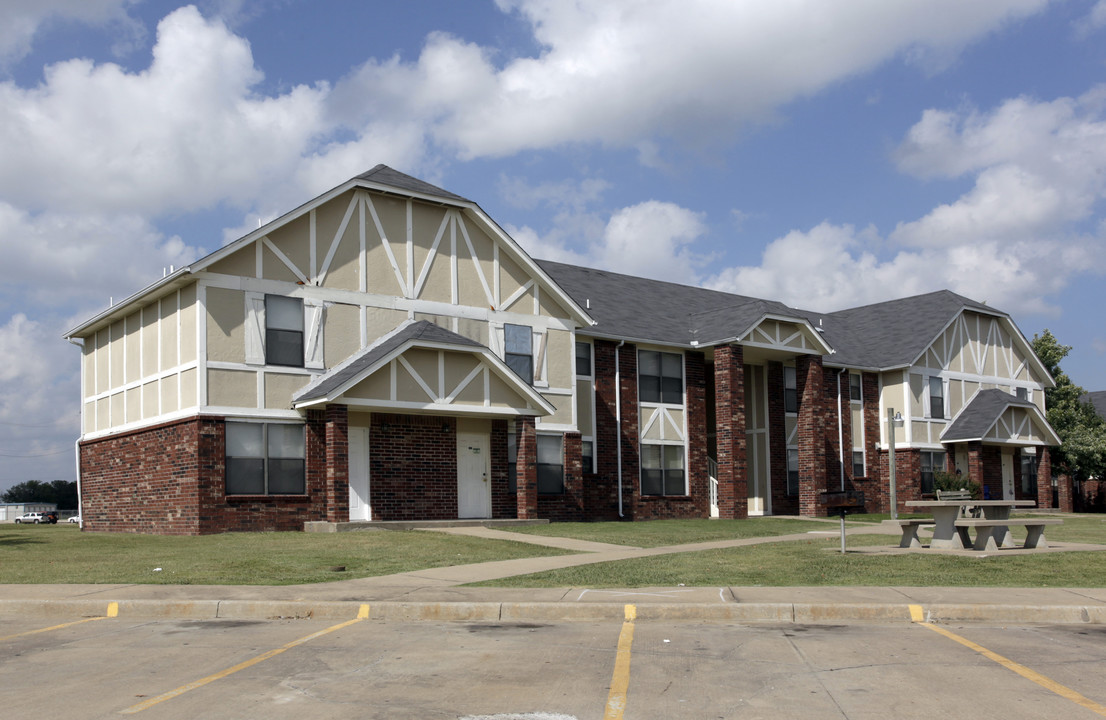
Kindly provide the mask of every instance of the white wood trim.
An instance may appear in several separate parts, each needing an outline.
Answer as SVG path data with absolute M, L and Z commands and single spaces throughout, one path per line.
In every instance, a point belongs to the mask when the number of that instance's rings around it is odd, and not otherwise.
M 413 292 L 413 297 L 418 298 L 422 293 L 427 278 L 433 263 L 438 253 L 439 246 L 450 220 L 450 215 L 448 211 L 443 218 L 431 247 L 425 259 Z
M 479 280 L 487 298 L 489 306 L 495 307 L 495 299 L 489 287 L 481 264 L 470 238 L 466 225 L 462 215 L 458 214 L 456 220 L 457 224 L 461 230 L 461 234 L 469 252 L 471 258 Z
M 436 402 L 441 400 L 419 374 L 405 357 L 401 353 L 396 359 L 408 372 L 411 376 L 427 395 L 430 400 Z
M 514 293 L 500 306 L 499 310 L 505 310 L 510 307 L 527 293 L 534 284 L 534 280 L 530 279 Z
M 358 261 L 358 269 L 359 291 L 363 293 L 367 291 L 367 273 L 368 269 L 367 254 L 367 233 L 365 203 L 365 193 L 361 191 L 357 191 L 354 196 L 358 201 L 359 242 Z M 362 339 L 362 347 L 365 343 Z
M 413 201 L 409 199 L 406 202 L 406 235 L 405 239 L 407 263 L 406 271 L 407 281 L 406 286 L 408 290 L 407 297 L 414 299 L 419 295 L 414 289 L 414 238 L 413 215 Z
M 394 254 L 392 250 L 391 245 L 384 231 L 380 220 L 370 195 L 366 193 L 364 197 L 364 202 L 368 208 L 386 254 L 395 274 L 400 293 L 403 297 L 410 297 L 409 286 L 409 280 L 405 283 L 404 278 Z
M 318 285 L 323 284 L 328 273 L 335 254 L 344 236 L 351 218 L 355 209 L 359 206 L 358 197 L 356 193 L 351 198 L 339 227 L 333 238 L 321 269 L 318 275 Z M 363 232 L 364 228 L 362 223 L 362 244 L 363 242 Z
M 308 279 L 300 269 L 267 237 L 262 238 L 262 242 L 280 259 L 283 264 L 305 284 L 309 283 Z
M 457 242 L 456 215 L 451 211 L 446 211 L 450 218 L 450 267 L 451 289 L 451 303 L 455 305 L 459 304 L 459 270 L 458 265 Z
M 309 240 L 308 244 L 309 256 L 309 272 L 310 281 L 314 284 L 317 277 L 317 223 L 316 219 L 317 209 L 313 208 L 308 212 L 309 220 Z

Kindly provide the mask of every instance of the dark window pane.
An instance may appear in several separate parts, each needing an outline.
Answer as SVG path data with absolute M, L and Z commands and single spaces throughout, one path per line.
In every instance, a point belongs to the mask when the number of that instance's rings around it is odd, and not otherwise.
M 270 458 L 268 464 L 268 490 L 270 494 L 305 494 L 305 483 L 304 460 L 300 459 Z
M 656 376 L 660 376 L 661 372 L 660 353 L 651 351 L 639 351 L 639 375 Z
M 681 378 L 671 378 L 666 376 L 662 378 L 661 397 L 661 402 L 675 404 L 683 404 L 683 388 Z
M 790 413 L 798 413 L 797 389 L 785 389 L 784 400 L 785 412 Z
M 266 364 L 300 367 L 304 365 L 303 332 L 272 329 L 266 330 Z
M 244 458 L 228 457 L 226 465 L 226 491 L 227 495 L 240 494 L 264 494 L 264 470 L 265 462 L 263 458 Z
M 857 452 L 853 451 L 853 478 L 863 477 L 865 472 L 864 465 L 864 456 L 863 452 Z
M 592 347 L 590 343 L 582 342 L 575 343 L 576 375 L 587 376 L 591 376 L 592 372 L 591 366 L 592 362 L 591 356 L 592 352 Z
M 657 376 L 640 376 L 639 381 L 639 402 L 661 402 L 661 379 Z
M 942 419 L 944 415 L 943 382 L 939 377 L 930 377 L 930 416 L 933 418 Z
M 682 356 L 674 353 L 660 353 L 661 359 L 661 374 L 666 378 L 674 378 L 678 380 L 682 380 Z
M 532 363 L 532 359 L 530 355 L 517 355 L 508 353 L 505 358 L 506 363 L 522 380 L 528 384 L 532 384 L 533 380 Z
M 676 495 L 681 496 L 686 494 L 686 487 L 683 470 L 664 470 L 665 482 L 664 495 Z
M 562 465 L 538 464 L 537 469 L 537 489 L 539 494 L 562 494 L 564 490 Z
M 663 494 L 663 470 L 657 469 L 643 469 L 641 473 L 641 490 L 643 495 L 659 495 Z
M 854 401 L 862 401 L 861 378 L 860 374 L 850 373 L 850 399 Z
M 592 473 L 594 470 L 594 445 L 592 441 L 582 441 L 581 445 L 582 461 L 582 469 L 584 473 Z

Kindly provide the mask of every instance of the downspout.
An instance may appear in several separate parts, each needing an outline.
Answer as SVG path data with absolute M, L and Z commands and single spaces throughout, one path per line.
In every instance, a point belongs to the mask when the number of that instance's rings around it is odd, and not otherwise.
M 837 376 L 837 388 L 838 436 L 839 450 L 840 482 L 841 490 L 845 491 L 844 453 L 843 442 L 842 396 L 841 395 L 841 377 L 848 369 L 843 367 Z
M 619 518 L 624 518 L 623 505 L 622 478 L 622 466 L 621 435 L 622 431 L 621 420 L 620 364 L 620 355 L 619 350 L 625 343 L 624 339 L 616 347 L 615 362 L 616 406 L 616 425 L 617 475 L 616 479 L 617 485 L 618 509 L 618 514 Z
M 81 408 L 78 414 L 81 427 L 78 438 L 74 443 L 75 451 L 75 470 L 78 500 L 77 512 L 81 520 L 79 527 L 83 530 L 82 493 L 81 471 L 80 456 L 80 437 L 83 433 L 84 380 L 85 374 L 82 367 L 81 376 L 81 397 L 82 395 Z M 70 337 L 68 341 L 82 350 L 82 365 L 84 360 L 83 355 L 83 342 L 79 342 Z

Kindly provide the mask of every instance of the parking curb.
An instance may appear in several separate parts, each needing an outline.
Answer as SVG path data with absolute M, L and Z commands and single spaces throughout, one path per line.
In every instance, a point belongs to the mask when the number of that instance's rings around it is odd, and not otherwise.
M 81 618 L 106 616 L 108 606 L 115 603 L 117 618 L 200 620 L 237 619 L 269 620 L 282 619 L 342 620 L 357 617 L 363 606 L 369 605 L 369 619 L 384 622 L 615 622 L 624 619 L 622 603 L 554 602 L 457 602 L 206 600 L 5 599 L 0 601 L 0 617 Z M 733 622 L 791 624 L 821 624 L 847 622 L 891 623 L 913 622 L 909 604 L 866 603 L 728 603 L 708 604 L 678 603 L 650 603 L 637 605 L 637 618 L 642 621 Z M 1093 625 L 1106 624 L 1106 607 L 1077 605 L 920 604 L 924 621 L 938 623 L 961 622 L 1032 623 Z

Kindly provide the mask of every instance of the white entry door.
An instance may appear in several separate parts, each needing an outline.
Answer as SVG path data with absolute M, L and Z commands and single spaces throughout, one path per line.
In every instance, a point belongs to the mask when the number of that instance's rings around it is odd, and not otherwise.
M 1003 486 L 1003 500 L 1015 500 L 1013 457 L 1013 451 L 1009 449 L 1003 449 L 1001 457 L 1001 466 Z
M 349 492 L 349 521 L 368 521 L 372 519 L 369 489 L 369 427 L 350 427 L 348 433 Z
M 458 518 L 489 518 L 491 514 L 490 463 L 490 440 L 487 434 L 459 432 L 457 438 L 458 496 Z

